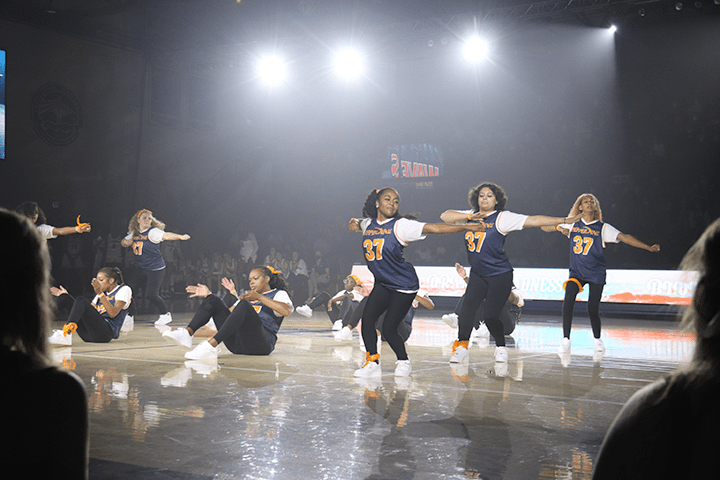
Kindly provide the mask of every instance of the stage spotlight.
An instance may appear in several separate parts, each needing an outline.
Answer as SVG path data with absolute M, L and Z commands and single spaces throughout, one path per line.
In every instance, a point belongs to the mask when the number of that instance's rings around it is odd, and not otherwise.
M 263 83 L 271 86 L 280 84 L 285 81 L 286 73 L 286 66 L 282 59 L 276 56 L 269 56 L 260 60 L 257 65 L 257 72 L 258 76 Z
M 617 26 L 615 25 L 610 25 L 610 28 L 609 26 L 608 30 L 610 34 L 614 34 L 617 30 Z
M 465 57 L 469 62 L 474 63 L 478 63 L 483 60 L 486 56 L 488 52 L 488 44 L 484 40 L 477 36 L 472 36 L 465 44 L 464 49 L 464 53 Z
M 337 53 L 335 59 L 335 72 L 337 76 L 346 80 L 352 80 L 358 78 L 363 73 L 364 67 L 363 68 L 364 61 L 363 56 L 357 51 L 349 49 L 345 49 Z

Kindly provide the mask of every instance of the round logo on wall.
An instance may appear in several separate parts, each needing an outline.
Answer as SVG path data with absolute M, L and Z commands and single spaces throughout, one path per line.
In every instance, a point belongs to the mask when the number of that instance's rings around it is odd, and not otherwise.
M 35 95 L 32 102 L 32 119 L 37 133 L 43 141 L 54 146 L 67 146 L 76 140 L 79 135 L 82 124 L 82 112 L 80 104 L 76 96 L 67 88 L 59 84 L 49 84 L 42 87 Z

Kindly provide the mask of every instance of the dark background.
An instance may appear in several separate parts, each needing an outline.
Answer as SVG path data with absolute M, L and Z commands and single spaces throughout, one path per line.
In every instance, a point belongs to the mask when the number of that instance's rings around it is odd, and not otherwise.
M 624 245 L 607 246 L 608 268 L 673 269 L 704 228 L 720 214 L 718 165 L 720 161 L 720 8 L 714 1 L 688 2 L 678 11 L 674 2 L 610 2 L 606 8 L 543 13 L 551 2 L 439 2 L 205 0 L 201 1 L 3 1 L 0 8 L 0 48 L 7 51 L 7 160 L 0 162 L 0 205 L 12 209 L 23 201 L 38 201 L 53 226 L 73 225 L 78 214 L 93 225 L 93 233 L 51 240 L 56 275 L 83 286 L 103 259 L 98 237 L 125 235 L 131 214 L 147 207 L 174 232 L 191 234 L 192 240 L 181 243 L 179 256 L 189 263 L 217 252 L 238 256 L 236 240 L 253 231 L 260 245 L 259 259 L 274 246 L 287 257 L 296 249 L 309 264 L 315 251 L 321 249 L 338 279 L 344 277 L 352 263 L 361 261 L 358 238 L 346 230 L 349 217 L 358 215 L 369 190 L 391 184 L 400 192 L 402 212 L 419 212 L 421 221 L 437 222 L 443 210 L 467 208 L 467 190 L 482 181 L 495 181 L 508 191 L 508 210 L 529 214 L 566 215 L 578 194 L 591 191 L 600 199 L 605 221 L 649 244 L 659 243 L 663 250 L 655 255 Z M 430 188 L 416 189 L 414 182 L 381 180 L 388 147 L 429 142 L 443 151 L 444 173 Z M 505 246 L 515 267 L 568 267 L 567 239 L 531 229 L 509 235 Z M 74 140 L 62 145 L 48 143 L 38 132 L 36 96 L 48 85 L 60 85 L 73 93 L 79 106 L 51 112 L 79 132 Z M 448 265 L 466 260 L 460 236 L 436 236 L 407 248 L 406 257 L 416 264 Z M 327 67 L 334 48 L 349 41 L 366 53 L 367 75 L 350 86 L 337 81 Z M 268 89 L 255 79 L 254 61 L 269 51 L 281 52 L 289 63 L 290 79 L 280 88 Z M 461 41 L 473 28 L 488 36 L 492 46 L 489 58 L 475 67 L 460 58 Z M 198 280 L 190 271 L 176 272 L 172 283 Z M 611 21 L 620 27 L 613 36 L 605 30 Z M 419 259 L 419 250 L 429 251 L 432 260 Z

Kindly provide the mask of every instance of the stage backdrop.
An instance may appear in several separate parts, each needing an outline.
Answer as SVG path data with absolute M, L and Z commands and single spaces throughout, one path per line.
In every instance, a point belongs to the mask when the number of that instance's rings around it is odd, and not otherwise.
M 602 298 L 602 302 L 652 304 L 663 305 L 689 305 L 698 279 L 696 272 L 669 270 L 607 270 L 607 279 Z M 526 300 L 549 300 L 562 301 L 564 296 L 563 284 L 568 278 L 568 269 L 559 269 L 514 268 L 514 282 Z M 456 272 L 454 267 L 429 267 L 415 266 L 420 282 L 420 287 L 432 296 L 460 297 L 464 293 L 465 283 Z M 364 284 L 371 288 L 374 282 L 373 274 L 363 265 L 353 265 L 352 273 L 358 276 Z M 578 300 L 587 301 L 588 288 L 578 295 Z M 465 267 L 468 272 L 471 268 Z

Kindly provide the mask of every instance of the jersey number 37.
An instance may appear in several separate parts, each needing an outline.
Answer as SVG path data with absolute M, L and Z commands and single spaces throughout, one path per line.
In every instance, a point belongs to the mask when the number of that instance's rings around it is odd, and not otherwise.
M 368 261 L 382 260 L 382 251 L 384 243 L 384 238 L 377 238 L 375 239 L 367 239 L 363 241 L 363 247 L 365 251 L 365 256 Z

